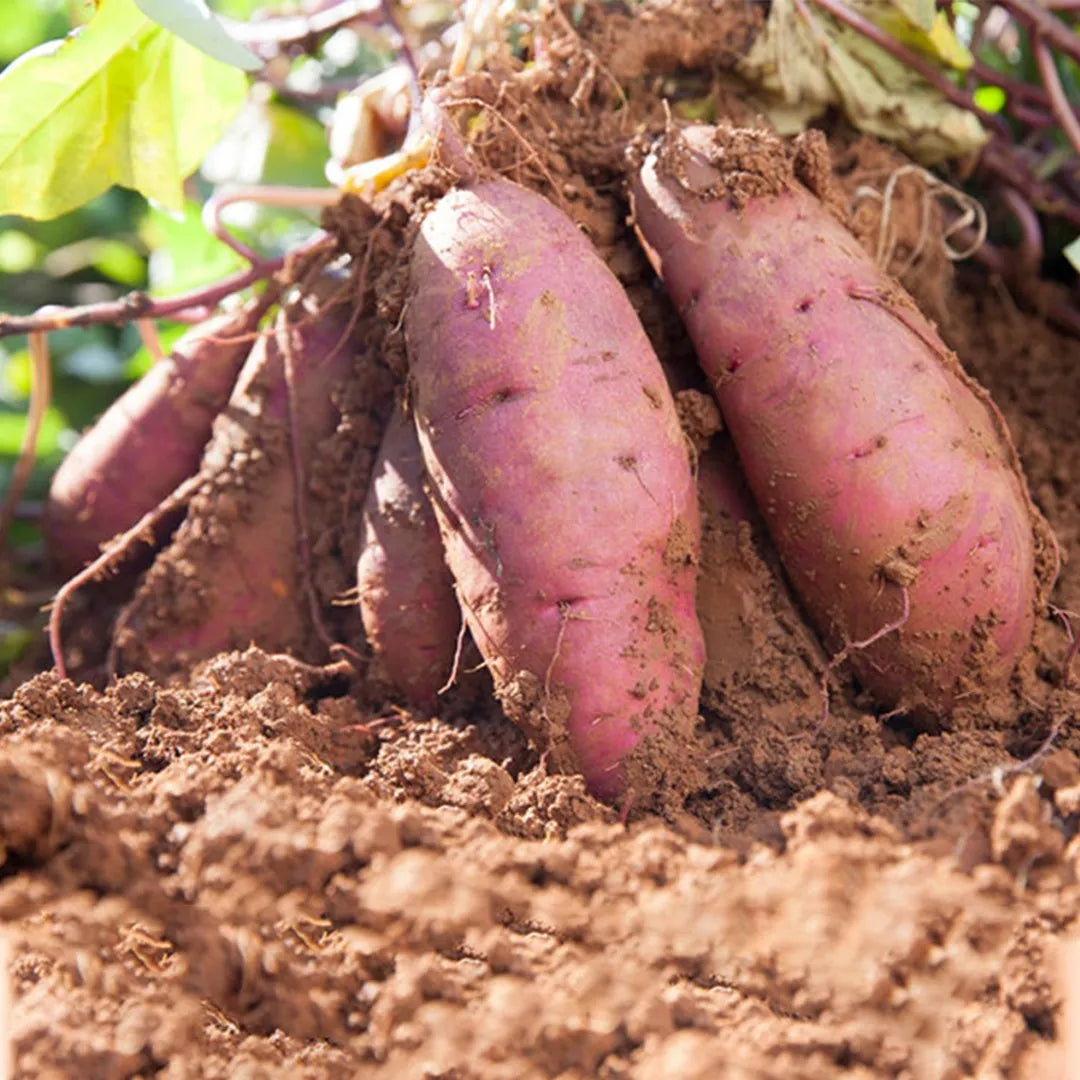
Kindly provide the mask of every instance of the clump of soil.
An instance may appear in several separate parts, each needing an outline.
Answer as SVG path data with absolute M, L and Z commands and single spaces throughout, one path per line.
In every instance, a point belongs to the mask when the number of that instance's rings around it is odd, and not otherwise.
M 432 716 L 401 708 L 365 671 L 334 662 L 306 627 L 297 659 L 250 649 L 216 656 L 163 682 L 132 673 L 103 691 L 38 674 L 0 706 L 0 913 L 15 1001 L 9 1021 L 19 1076 L 42 1078 L 467 1078 L 838 1077 L 1042 1077 L 1060 1074 L 1063 1000 L 1078 990 L 1059 962 L 1080 915 L 1080 734 L 1071 723 L 1079 701 L 1063 674 L 1069 641 L 1060 624 L 1047 618 L 1010 691 L 937 731 L 876 712 L 837 668 L 824 701 L 826 657 L 800 615 L 760 529 L 746 521 L 733 527 L 738 558 L 713 570 L 742 576 L 756 602 L 720 630 L 745 646 L 736 669 L 711 673 L 699 725 L 701 783 L 679 813 L 623 821 L 550 765 L 500 713 L 483 670 L 465 675 Z M 667 124 L 662 98 L 686 96 L 739 123 L 752 118 L 723 70 L 751 39 L 759 9 L 656 1 L 637 15 L 590 4 L 577 28 L 558 12 L 534 30 L 532 65 L 510 63 L 448 87 L 480 165 L 541 189 L 581 223 L 627 290 L 671 376 L 699 450 L 715 433 L 687 340 L 627 224 L 626 157 Z M 1076 348 L 981 276 L 955 272 L 941 246 L 941 209 L 910 180 L 878 199 L 902 159 L 875 143 L 839 131 L 829 138 L 831 205 L 902 280 L 1006 415 L 1037 503 L 1055 529 L 1065 561 L 1053 598 L 1062 610 L 1080 605 Z M 399 333 L 403 264 L 416 214 L 452 180 L 439 165 L 407 178 L 373 205 L 347 199 L 327 221 L 354 260 L 353 300 L 380 358 L 339 395 L 342 422 L 309 477 L 314 585 L 324 604 L 343 594 L 355 552 L 342 523 L 364 498 L 347 478 L 365 474 L 405 361 Z M 331 623 L 344 637 L 354 609 Z

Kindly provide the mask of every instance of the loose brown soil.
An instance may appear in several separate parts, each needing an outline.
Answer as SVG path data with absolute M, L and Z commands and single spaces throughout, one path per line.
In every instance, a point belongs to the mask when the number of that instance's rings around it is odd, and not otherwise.
M 374 1076 L 466 1080 L 714 1078 L 1032 1078 L 1062 1075 L 1064 1002 L 1080 997 L 1080 969 L 1064 964 L 1080 918 L 1080 696 L 1062 680 L 1068 637 L 1048 615 L 1009 691 L 932 725 L 878 714 L 839 668 L 823 701 L 824 654 L 790 596 L 758 528 L 712 522 L 704 560 L 711 584 L 734 574 L 751 603 L 719 627 L 736 645 L 733 664 L 711 667 L 698 730 L 700 785 L 667 820 L 632 812 L 628 822 L 586 795 L 580 778 L 549 774 L 548 763 L 499 713 L 483 670 L 466 673 L 432 716 L 395 703 L 365 656 L 355 672 L 306 634 L 299 661 L 253 649 L 216 656 L 191 670 L 129 674 L 102 691 L 38 673 L 0 703 L 0 913 L 15 1001 L 9 1023 L 20 1078 L 278 1080 Z M 673 377 L 693 442 L 706 445 L 716 419 L 698 397 L 686 340 L 626 225 L 625 147 L 665 122 L 658 95 L 711 100 L 714 113 L 745 121 L 748 113 L 723 71 L 754 31 L 755 10 L 654 2 L 640 14 L 550 23 L 534 44 L 542 65 L 475 76 L 451 90 L 488 118 L 473 130 L 477 158 L 559 200 L 587 230 L 625 286 Z M 955 275 L 940 246 L 940 212 L 914 180 L 900 184 L 883 234 L 880 200 L 861 196 L 849 219 L 861 242 L 890 265 L 1006 415 L 1036 502 L 1056 532 L 1065 562 L 1052 602 L 1080 611 L 1079 348 L 975 270 Z M 356 550 L 340 523 L 364 498 L 350 477 L 364 476 L 404 362 L 399 336 L 401 250 L 411 233 L 411 211 L 446 185 L 438 169 L 407 179 L 373 209 L 352 200 L 330 222 L 357 257 L 364 318 L 382 317 L 378 375 L 341 392 L 339 433 L 320 452 L 310 488 L 315 588 L 324 600 L 343 591 Z M 846 216 L 853 192 L 883 185 L 902 159 L 876 142 L 830 132 L 831 167 L 814 182 Z M 84 611 L 69 640 L 100 683 L 101 641 Z M 363 648 L 355 608 L 326 606 L 337 639 Z

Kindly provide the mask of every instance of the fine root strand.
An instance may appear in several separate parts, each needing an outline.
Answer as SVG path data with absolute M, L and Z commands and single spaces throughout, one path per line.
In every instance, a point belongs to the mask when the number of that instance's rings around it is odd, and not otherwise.
M 459 675 L 467 627 L 463 611 L 456 643 L 450 674 L 446 682 L 437 692 L 437 696 L 441 696 L 450 690 L 455 684 Z
M 907 586 L 897 586 L 901 591 L 902 605 L 901 614 L 895 619 L 887 623 L 864 639 L 846 643 L 843 648 L 829 659 L 822 674 L 820 689 L 822 696 L 822 713 L 815 734 L 819 734 L 827 725 L 830 714 L 830 676 L 853 652 L 865 650 L 888 635 L 901 629 L 910 616 L 910 595 Z
M 955 219 L 948 223 L 940 237 L 941 247 L 949 261 L 961 261 L 973 256 L 986 240 L 988 226 L 986 210 L 978 200 L 946 183 L 921 166 L 906 163 L 890 172 L 882 192 L 869 185 L 858 186 L 852 197 L 852 208 L 867 197 L 882 203 L 875 257 L 878 267 L 889 271 L 900 239 L 893 228 L 893 213 L 898 185 L 903 178 L 910 176 L 922 180 L 923 186 L 920 202 L 920 229 L 915 243 L 902 265 L 890 271 L 898 279 L 912 268 L 925 248 L 930 232 L 930 205 L 934 201 L 952 205 L 957 212 Z M 973 233 L 960 248 L 953 245 L 952 240 L 969 231 Z

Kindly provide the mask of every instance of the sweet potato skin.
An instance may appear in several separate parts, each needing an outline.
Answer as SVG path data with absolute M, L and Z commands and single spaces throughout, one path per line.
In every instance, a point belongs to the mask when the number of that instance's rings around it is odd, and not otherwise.
M 429 708 L 435 704 L 437 692 L 450 678 L 461 618 L 452 578 L 445 561 L 438 524 L 424 486 L 426 473 L 413 419 L 399 402 L 388 424 L 374 468 L 363 513 L 361 551 L 357 566 L 358 599 L 367 639 L 394 687 L 410 702 Z
M 62 575 L 71 576 L 98 556 L 102 544 L 131 527 L 187 478 L 195 474 L 218 412 L 225 405 L 251 344 L 247 337 L 255 328 L 262 308 L 256 302 L 238 310 L 210 318 L 185 334 L 167 357 L 163 358 L 108 408 L 72 449 L 53 476 L 42 525 L 51 562 Z
M 903 616 L 905 589 L 910 613 L 900 628 L 851 656 L 856 673 L 881 704 L 944 711 L 979 686 L 1005 680 L 1030 641 L 1039 589 L 1035 557 L 1045 527 L 1031 505 L 1007 430 L 985 392 L 972 381 L 899 286 L 879 272 L 851 235 L 789 172 L 734 193 L 713 163 L 725 152 L 747 175 L 764 152 L 775 167 L 778 143 L 768 135 L 693 127 L 679 133 L 677 168 L 665 156 L 652 153 L 632 186 L 636 228 L 684 321 L 711 382 L 752 490 L 798 594 L 833 650 L 869 637 Z
M 244 364 L 227 405 L 217 419 L 199 471 L 205 482 L 171 544 L 158 556 L 120 620 L 116 641 L 123 670 L 140 669 L 163 679 L 219 652 L 255 644 L 270 652 L 293 648 L 310 637 L 309 615 L 299 570 L 294 484 L 287 418 L 288 401 L 284 370 L 283 334 L 291 333 L 301 458 L 309 466 L 318 443 L 334 432 L 340 415 L 331 394 L 356 361 L 357 345 L 347 338 L 348 310 L 341 306 L 317 317 L 297 305 L 257 342 Z
M 703 661 L 702 639 L 693 604 L 700 524 L 688 454 L 661 368 L 620 285 L 571 221 L 542 197 L 497 179 L 449 193 L 424 221 L 414 249 L 405 329 L 419 433 L 447 555 L 468 626 L 494 678 L 498 695 L 510 717 L 527 728 L 557 769 L 583 772 L 589 790 L 603 799 L 646 799 L 667 784 L 676 789 L 695 718 Z

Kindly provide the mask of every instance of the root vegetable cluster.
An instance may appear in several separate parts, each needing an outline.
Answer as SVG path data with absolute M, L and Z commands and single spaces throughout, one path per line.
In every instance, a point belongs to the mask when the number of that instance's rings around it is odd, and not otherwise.
M 70 573 L 188 477 L 198 475 L 197 497 L 118 617 L 111 651 L 114 667 L 166 676 L 226 649 L 254 643 L 273 651 L 309 642 L 308 660 L 339 644 L 408 703 L 431 710 L 458 673 L 468 633 L 507 716 L 524 729 L 554 769 L 581 772 L 591 793 L 616 805 L 674 805 L 690 785 L 703 676 L 711 708 L 724 711 L 724 690 L 745 678 L 754 651 L 737 634 L 772 589 L 821 639 L 806 652 L 822 679 L 843 659 L 877 706 L 938 719 L 1009 679 L 1027 649 L 1052 575 L 1052 537 L 1031 500 L 1003 419 L 901 287 L 878 269 L 828 207 L 802 181 L 806 149 L 750 129 L 671 126 L 627 177 L 627 200 L 640 241 L 689 333 L 726 430 L 706 453 L 683 429 L 665 370 L 622 286 L 581 230 L 552 201 L 509 180 L 469 175 L 423 211 L 403 258 L 408 285 L 397 326 L 354 317 L 339 278 L 303 287 L 261 331 L 233 387 L 232 378 L 261 312 L 253 307 L 198 329 L 82 439 L 55 480 L 48 540 L 58 567 Z M 359 414 L 344 405 L 350 380 L 374 362 L 371 341 L 396 341 L 408 362 L 384 401 Z M 323 483 L 345 485 L 359 510 L 313 530 L 304 505 Z M 335 640 L 335 613 L 357 602 L 368 642 Z M 125 480 L 151 439 L 161 465 L 151 489 Z M 324 447 L 348 428 L 355 457 L 326 459 L 349 475 L 328 481 Z M 340 550 L 340 579 L 314 580 L 311 555 Z M 751 575 L 730 572 L 742 542 L 764 552 Z

